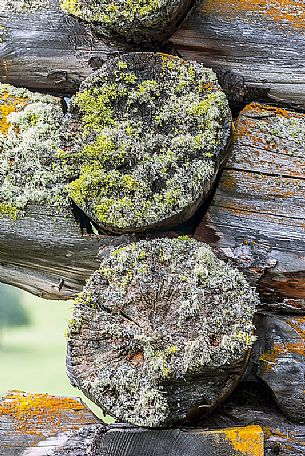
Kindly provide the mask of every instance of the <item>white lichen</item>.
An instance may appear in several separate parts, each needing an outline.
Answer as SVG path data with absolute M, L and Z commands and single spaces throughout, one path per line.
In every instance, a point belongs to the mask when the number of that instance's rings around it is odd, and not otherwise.
M 188 409 L 202 401 L 212 407 L 227 382 L 230 389 L 231 375 L 244 360 L 254 341 L 252 318 L 258 301 L 255 293 L 240 272 L 216 257 L 209 246 L 191 239 L 155 239 L 151 241 L 141 241 L 110 250 L 104 257 L 99 270 L 92 276 L 75 305 L 74 317 L 80 324 L 73 323 L 69 335 L 69 363 L 74 384 L 109 413 L 119 419 L 141 426 L 160 426 L 169 424 L 186 416 Z M 178 406 L 178 399 L 183 401 L 183 405 Z
M 60 167 L 56 162 L 63 116 L 59 99 L 49 96 L 31 92 L 25 89 L 19 89 L 7 84 L 0 84 L 0 202 L 0 213 L 12 215 L 12 207 L 17 211 L 21 211 L 29 204 L 42 204 L 47 203 L 51 206 L 60 206 L 67 197 Z

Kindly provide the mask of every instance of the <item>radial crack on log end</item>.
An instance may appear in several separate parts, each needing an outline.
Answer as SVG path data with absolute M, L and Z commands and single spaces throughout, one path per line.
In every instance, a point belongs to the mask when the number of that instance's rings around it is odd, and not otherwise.
M 241 375 L 254 339 L 252 320 L 258 297 L 240 272 L 217 258 L 208 245 L 187 238 L 167 239 L 134 242 L 105 252 L 99 270 L 93 274 L 75 304 L 74 313 L 68 332 L 67 370 L 71 382 L 106 411 L 118 419 L 137 425 L 153 427 L 165 426 L 186 420 L 200 411 L 209 412 L 232 390 Z
M 84 212 L 102 228 L 117 233 L 130 232 L 172 227 L 189 219 L 203 202 L 211 189 L 220 165 L 224 161 L 231 132 L 231 116 L 227 101 L 214 73 L 201 65 L 164 54 L 134 53 L 111 59 L 83 83 L 80 90 L 71 101 L 67 121 L 65 139 L 60 156 L 66 163 L 67 176 L 70 180 L 69 195 Z
M 64 11 L 78 18 L 91 24 L 95 32 L 103 37 L 103 39 L 124 48 L 131 47 L 134 49 L 152 49 L 165 42 L 176 29 L 193 4 L 195 0 L 167 0 L 163 1 L 155 0 L 91 0 L 90 2 L 83 0 L 60 0 L 60 5 Z
M 59 208 L 64 205 L 68 205 L 68 197 L 65 187 L 66 183 L 63 178 L 57 156 L 63 116 L 60 100 L 51 96 L 34 93 L 22 88 L 16 88 L 7 84 L 0 84 L 0 144 L 1 148 L 0 157 L 0 217 L 8 217 L 15 219 L 20 216 L 28 205 L 41 205 L 46 204 L 51 207 Z

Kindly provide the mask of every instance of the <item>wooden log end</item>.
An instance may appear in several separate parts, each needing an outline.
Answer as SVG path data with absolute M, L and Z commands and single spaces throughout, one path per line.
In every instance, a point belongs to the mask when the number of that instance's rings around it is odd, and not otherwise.
M 102 228 L 116 233 L 164 229 L 178 225 L 191 217 L 209 193 L 219 168 L 225 157 L 231 133 L 231 116 L 227 101 L 217 82 L 215 74 L 201 65 L 163 54 L 133 53 L 111 59 L 97 72 L 87 79 L 71 102 L 67 125 L 66 140 L 63 146 L 62 159 L 67 161 L 70 179 L 69 194 L 78 206 Z
M 193 4 L 193 0 L 167 0 L 161 3 L 150 0 L 146 0 L 140 4 L 136 1 L 98 0 L 89 3 L 83 0 L 61 0 L 61 6 L 64 11 L 78 18 L 91 24 L 91 26 L 98 35 L 102 36 L 104 40 L 124 48 L 143 49 L 152 49 L 165 42 L 175 30 Z
M 193 240 L 192 239 L 157 239 L 132 243 L 104 254 L 100 268 L 91 278 L 76 303 L 73 320 L 70 325 L 68 339 L 67 369 L 71 382 L 110 414 L 123 421 L 142 426 L 160 427 L 183 421 L 191 420 L 212 411 L 221 400 L 231 391 L 242 374 L 253 339 L 252 319 L 257 300 L 254 292 L 240 273 L 217 258 L 208 246 Z

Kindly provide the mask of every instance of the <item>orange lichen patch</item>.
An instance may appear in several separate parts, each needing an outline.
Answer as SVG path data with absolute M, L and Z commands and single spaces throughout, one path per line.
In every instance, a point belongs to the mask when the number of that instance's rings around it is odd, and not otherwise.
M 87 423 L 96 421 L 83 404 L 74 399 L 70 398 L 50 396 L 46 394 L 28 394 L 17 391 L 10 391 L 0 403 L 0 418 L 3 416 L 10 417 L 15 425 L 16 430 L 23 434 L 35 435 L 43 438 L 54 435 L 61 431 L 71 428 L 78 428 Z
M 281 355 L 290 354 L 297 354 L 305 357 L 305 329 L 302 328 L 302 325 L 305 325 L 305 317 L 299 317 L 292 319 L 288 320 L 287 323 L 296 331 L 300 338 L 300 340 L 293 342 L 287 342 L 275 343 L 272 350 L 265 353 L 260 356 L 259 360 L 266 363 L 264 367 L 267 370 L 271 369 Z
M 222 14 L 229 18 L 235 18 L 241 15 L 248 17 L 247 16 L 251 13 L 267 18 L 271 18 L 273 20 L 284 24 L 288 24 L 297 29 L 305 28 L 305 12 L 303 0 L 223 0 L 219 0 L 216 2 L 213 0 L 207 0 L 207 2 L 203 4 L 203 11 L 209 14 L 217 13 L 217 15 Z
M 288 320 L 288 324 L 296 331 L 303 341 L 305 348 L 305 317 L 299 317 L 295 318 Z M 302 327 L 303 325 L 304 327 L 304 328 Z
M 2 134 L 6 135 L 11 125 L 9 121 L 8 122 L 8 117 L 11 113 L 16 112 L 25 107 L 28 101 L 27 98 L 16 97 L 11 95 L 7 92 L 0 93 L 0 130 Z
M 258 115 L 256 116 L 263 115 L 274 114 L 275 116 L 279 116 L 287 118 L 297 117 L 300 118 L 304 118 L 305 114 L 293 112 L 279 107 L 262 104 L 256 102 L 252 102 L 245 107 L 241 113 L 245 115 L 250 114 L 254 115 L 252 114 Z
M 264 436 L 262 428 L 260 426 L 252 425 L 241 428 L 230 428 L 223 431 L 227 439 L 235 450 L 246 456 L 263 456 L 264 452 Z

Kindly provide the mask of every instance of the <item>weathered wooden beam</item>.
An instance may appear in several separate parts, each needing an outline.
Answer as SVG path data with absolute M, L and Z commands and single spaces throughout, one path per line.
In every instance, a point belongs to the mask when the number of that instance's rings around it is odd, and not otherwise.
M 212 202 L 195 233 L 196 237 L 219 249 L 222 254 L 234 261 L 258 284 L 262 301 L 277 302 L 286 301 L 286 305 L 294 299 L 298 300 L 294 307 L 300 308 L 305 297 L 305 224 L 304 201 L 305 187 L 304 172 L 305 168 L 304 135 L 305 119 L 304 115 L 259 104 L 251 104 L 242 111 L 236 125 L 235 139 L 232 154 L 226 165 Z
M 130 456 L 134 455 L 149 456 L 155 455 L 162 456 L 170 454 L 177 456 L 264 456 L 264 437 L 261 427 L 254 425 L 213 430 L 197 429 L 184 429 L 150 430 L 123 425 L 104 426 L 80 401 L 76 399 L 13 392 L 0 399 L 0 456 L 35 455 L 46 456 L 51 454 L 58 456 Z
M 279 407 L 290 420 L 305 424 L 305 317 L 296 315 L 286 316 L 261 314 L 257 316 L 256 325 L 256 329 L 257 340 L 254 346 L 253 350 L 252 371 L 259 379 L 263 380 L 270 389 Z
M 52 396 L 45 394 L 34 394 L 12 391 L 2 398 L 0 398 L 0 455 L 5 456 L 30 455 L 38 455 L 42 456 L 48 454 L 58 448 L 72 436 L 78 430 L 95 425 L 102 426 L 96 416 L 82 403 L 80 399 L 63 397 Z
M 304 110 L 305 106 L 305 63 L 303 58 L 305 50 L 305 23 L 304 6 L 302 0 L 289 0 L 282 2 L 231 0 L 205 0 L 200 2 L 194 11 L 178 30 L 174 33 L 171 39 L 180 55 L 184 58 L 201 62 L 214 69 L 217 73 L 224 88 L 233 102 L 242 103 L 249 102 L 253 100 L 265 100 L 299 108 Z
M 98 266 L 97 256 L 102 236 L 86 234 L 85 226 L 82 231 L 80 223 L 76 219 L 71 208 L 58 212 L 47 206 L 32 206 L 27 208 L 26 214 L 17 220 L 12 220 L 8 218 L 1 218 L 0 223 L 0 280 L 4 282 L 21 288 L 42 297 L 52 299 L 69 299 L 81 291 L 86 281 Z
M 89 25 L 85 26 L 77 20 L 62 11 L 59 5 L 59 0 L 49 0 L 45 2 L 23 2 L 16 0 L 12 2 L 3 0 L 0 5 L 0 81 L 12 84 L 21 87 L 58 93 L 70 93 L 76 91 L 81 81 L 91 73 L 93 68 L 106 58 L 111 49 L 93 35 Z M 19 4 L 28 6 L 18 8 Z

